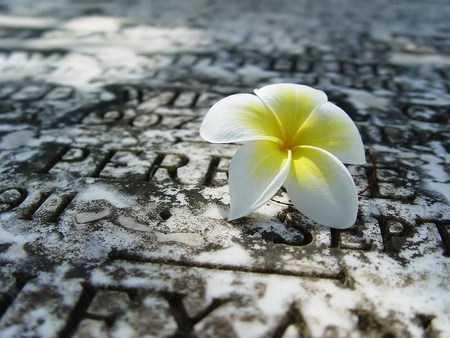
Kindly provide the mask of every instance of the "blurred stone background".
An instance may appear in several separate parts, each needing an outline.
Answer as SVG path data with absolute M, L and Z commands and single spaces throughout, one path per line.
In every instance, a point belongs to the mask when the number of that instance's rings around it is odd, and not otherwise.
M 0 337 L 446 337 L 450 335 L 450 188 L 449 171 L 450 3 L 446 1 L 332 1 L 62 1 L 0 1 Z M 197 133 L 203 117 L 211 105 L 225 96 L 280 82 L 295 82 L 321 89 L 354 119 L 366 147 L 367 165 L 349 167 L 360 194 L 360 211 L 355 226 L 345 231 L 331 230 L 313 223 L 294 210 L 283 190 L 250 216 L 230 223 L 224 219 L 229 203 L 226 169 L 238 145 L 215 145 L 204 142 Z

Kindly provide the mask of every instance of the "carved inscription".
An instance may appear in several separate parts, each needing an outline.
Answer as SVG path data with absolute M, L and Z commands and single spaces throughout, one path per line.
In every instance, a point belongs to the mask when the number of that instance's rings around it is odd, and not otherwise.
M 450 151 L 448 39 L 445 26 L 450 9 L 444 2 L 412 0 L 389 4 L 379 0 L 361 6 L 357 0 L 321 3 L 308 1 L 229 5 L 218 2 L 180 4 L 123 2 L 45 1 L 28 6 L 29 1 L 4 0 L 0 5 L 0 230 L 0 337 L 48 337 L 71 338 L 100 337 L 294 338 L 303 337 L 450 337 L 448 285 L 450 246 L 448 155 Z M 241 144 L 216 144 L 205 142 L 198 133 L 203 118 L 212 105 L 227 96 L 282 82 L 308 85 L 321 90 L 353 119 L 365 145 L 367 164 L 347 166 L 359 195 L 357 222 L 348 229 L 330 229 L 314 223 L 294 208 L 284 187 L 250 215 L 228 222 L 229 200 L 228 173 L 233 156 Z M 348 22 L 337 20 L 343 13 Z
M 324 234 L 313 227 L 305 226 L 305 221 L 299 213 L 288 210 L 278 215 L 280 222 L 272 227 L 257 228 L 250 223 L 244 226 L 245 233 L 254 238 L 259 238 L 265 241 L 276 245 L 297 246 L 319 246 L 326 242 L 326 247 L 344 250 L 371 251 L 383 248 L 384 252 L 395 255 L 407 248 L 406 243 L 412 239 L 416 232 L 413 225 L 398 218 L 384 217 L 377 219 L 367 219 L 363 221 L 359 215 L 357 225 L 348 230 L 329 229 L 329 236 L 323 238 Z M 4 188 L 0 194 L 2 209 L 0 213 L 13 212 L 19 219 L 57 224 L 60 217 L 76 198 L 77 191 L 36 191 L 31 193 L 23 188 Z M 175 161 L 165 160 L 160 156 L 161 161 L 155 169 L 155 174 L 162 170 L 155 180 L 162 183 L 170 181 L 174 184 L 179 184 L 175 175 L 177 166 L 182 159 L 176 157 L 171 159 Z M 436 231 L 439 234 L 444 256 L 448 256 L 449 238 L 448 224 L 444 222 L 435 222 Z M 169 209 L 164 209 L 161 213 L 162 220 L 166 220 L 171 217 Z

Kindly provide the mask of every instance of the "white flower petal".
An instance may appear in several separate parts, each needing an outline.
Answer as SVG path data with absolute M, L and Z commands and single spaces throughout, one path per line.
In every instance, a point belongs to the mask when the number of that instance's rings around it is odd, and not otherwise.
M 230 220 L 236 219 L 245 216 L 269 200 L 280 188 L 289 172 L 290 165 L 292 156 L 290 151 L 281 151 L 279 144 L 271 141 L 260 140 L 246 143 L 239 149 L 231 161 L 229 173 L 229 184 L 231 200 L 231 206 L 228 218 Z
M 271 110 L 277 117 L 284 130 L 284 140 L 288 141 L 292 140 L 303 123 L 315 108 L 322 103 L 327 101 L 327 97 L 325 93 L 307 86 L 295 84 L 282 83 L 278 84 L 269 85 L 255 91 L 255 93 Z
M 350 174 L 343 164 L 333 155 L 324 150 L 318 148 L 306 146 L 302 146 L 294 149 L 292 156 L 292 163 L 290 171 L 285 184 L 288 195 L 295 206 L 300 212 L 312 220 L 320 224 L 334 228 L 342 229 L 347 228 L 353 225 L 356 219 L 358 207 L 358 199 L 356 189 L 352 178 Z
M 340 108 L 329 102 L 325 102 L 316 108 L 306 120 L 298 132 L 298 134 L 294 141 L 295 144 L 312 146 L 324 149 L 336 156 L 344 163 L 361 164 L 365 164 L 365 154 L 362 140 L 357 128 L 349 116 Z
M 207 141 L 215 143 L 241 142 L 260 139 L 273 140 L 281 136 L 279 124 L 275 117 L 266 107 L 257 96 L 250 94 L 236 94 L 226 97 L 218 102 L 208 111 L 202 123 L 200 130 L 200 135 Z

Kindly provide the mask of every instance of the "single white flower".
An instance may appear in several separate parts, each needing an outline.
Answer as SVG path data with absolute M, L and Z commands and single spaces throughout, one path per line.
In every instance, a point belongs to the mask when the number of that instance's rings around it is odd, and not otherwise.
M 325 93 L 307 86 L 294 84 L 273 84 L 254 91 L 256 95 L 248 94 L 237 94 L 226 97 L 213 105 L 206 115 L 200 129 L 201 136 L 207 141 L 215 143 L 246 142 L 236 153 L 231 162 L 229 172 L 229 184 L 231 204 L 228 220 L 233 220 L 247 215 L 268 201 L 284 185 L 293 204 L 300 212 L 317 223 L 331 227 L 343 229 L 352 226 L 356 219 L 358 207 L 358 198 L 354 182 L 349 172 L 342 162 L 353 164 L 365 164 L 364 150 L 360 135 L 354 123 L 342 109 L 329 102 Z

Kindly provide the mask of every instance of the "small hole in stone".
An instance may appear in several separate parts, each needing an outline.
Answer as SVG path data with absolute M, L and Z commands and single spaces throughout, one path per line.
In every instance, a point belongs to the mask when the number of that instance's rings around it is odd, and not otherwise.
M 169 209 L 166 209 L 162 210 L 159 214 L 159 215 L 163 220 L 167 220 L 168 219 L 172 216 L 170 211 Z

